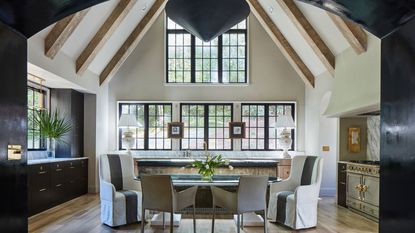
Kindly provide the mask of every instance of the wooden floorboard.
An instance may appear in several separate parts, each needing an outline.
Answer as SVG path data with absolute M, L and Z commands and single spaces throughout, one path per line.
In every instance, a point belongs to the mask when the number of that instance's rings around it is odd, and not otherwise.
M 99 195 L 89 194 L 76 199 L 34 216 L 29 219 L 29 232 L 34 233 L 54 232 L 65 233 L 134 233 L 140 232 L 140 224 L 133 224 L 126 226 L 115 228 L 111 228 L 100 223 L 100 216 Z M 319 202 L 318 223 L 318 227 L 299 231 L 295 231 L 282 226 L 271 223 L 268 224 L 269 233 L 289 233 L 293 232 L 316 233 L 371 233 L 378 232 L 378 224 L 370 220 L 360 216 L 344 208 L 336 206 L 334 198 L 324 198 Z M 215 233 L 231 233 L 236 232 L 236 228 L 232 219 L 222 219 L 216 221 Z M 192 219 L 183 219 L 179 227 L 174 229 L 176 233 L 192 233 Z M 206 233 L 210 232 L 210 225 L 211 221 L 208 219 L 197 219 L 197 233 Z M 169 232 L 168 227 L 164 230 L 159 228 L 153 228 L 147 225 L 145 233 L 164 233 Z M 263 228 L 259 227 L 247 227 L 241 232 L 250 233 L 258 233 L 263 232 Z

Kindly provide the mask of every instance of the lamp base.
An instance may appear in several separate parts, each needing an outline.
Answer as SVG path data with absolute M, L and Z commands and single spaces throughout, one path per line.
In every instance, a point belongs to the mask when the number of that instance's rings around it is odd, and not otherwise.
M 291 159 L 292 158 L 290 154 L 289 154 L 287 150 L 284 150 L 283 154 L 283 158 L 286 159 Z
M 131 131 L 128 130 L 123 132 L 122 141 L 126 147 L 128 153 L 130 151 L 131 147 L 135 146 L 134 145 L 134 133 Z

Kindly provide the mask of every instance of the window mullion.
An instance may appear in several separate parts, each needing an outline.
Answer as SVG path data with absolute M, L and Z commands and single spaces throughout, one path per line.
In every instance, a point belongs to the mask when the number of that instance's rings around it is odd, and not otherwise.
M 196 82 L 195 79 L 195 36 L 193 35 L 191 35 L 191 83 L 195 83 Z
M 205 110 L 205 129 L 204 134 L 205 140 L 207 144 L 207 148 L 210 149 L 209 144 L 209 127 L 210 129 L 209 120 L 209 104 L 206 104 L 204 108 Z
M 223 55 L 222 57 L 223 47 L 223 39 L 221 34 L 218 39 L 218 81 L 219 83 L 223 83 L 222 74 L 222 63 Z
M 271 105 L 265 105 L 264 108 L 265 113 L 264 126 L 264 148 L 265 150 L 269 150 L 269 106 Z
M 150 105 L 146 104 L 144 106 L 144 150 L 148 150 L 149 148 L 149 106 Z

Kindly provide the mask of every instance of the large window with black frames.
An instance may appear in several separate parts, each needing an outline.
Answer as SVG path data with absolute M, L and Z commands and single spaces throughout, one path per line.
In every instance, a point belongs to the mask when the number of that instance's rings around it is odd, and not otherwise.
M 181 120 L 184 124 L 184 137 L 181 141 L 181 149 L 202 150 L 204 149 L 204 142 L 206 142 L 209 150 L 232 150 L 232 139 L 229 138 L 229 124 L 232 120 L 232 104 L 192 104 L 183 103 L 185 104 L 181 104 Z
M 222 35 L 209 42 L 205 42 L 187 32 L 187 31 L 167 17 L 166 30 L 167 37 L 166 42 L 166 78 L 167 83 L 243 83 L 247 83 L 247 20 L 244 20 Z
M 28 139 L 27 146 L 28 150 L 47 150 L 46 138 L 41 135 L 41 130 L 35 123 L 35 117 L 39 111 L 48 111 L 47 106 L 47 91 L 43 88 L 36 88 L 28 85 L 27 96 L 28 122 Z
M 242 150 L 282 150 L 281 146 L 278 143 L 278 137 L 283 129 L 274 127 L 278 117 L 285 114 L 290 114 L 295 120 L 295 105 L 291 103 L 269 103 L 259 104 L 243 103 L 241 109 L 242 120 L 246 125 L 246 138 L 242 139 Z M 291 150 L 294 150 L 295 146 L 295 128 L 291 130 L 291 137 L 293 140 Z
M 168 103 L 119 103 L 119 117 L 123 114 L 134 114 L 137 118 L 139 125 L 134 131 L 135 135 L 135 141 L 134 146 L 130 149 L 135 150 L 172 150 L 172 142 L 167 136 L 167 125 L 172 119 L 172 104 Z M 122 142 L 122 136 L 124 128 L 119 128 L 119 149 L 122 150 L 126 149 Z

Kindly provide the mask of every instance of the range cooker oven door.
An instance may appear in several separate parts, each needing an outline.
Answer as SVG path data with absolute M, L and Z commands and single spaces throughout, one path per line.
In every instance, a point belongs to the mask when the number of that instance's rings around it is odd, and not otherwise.
M 379 206 L 379 178 L 377 177 L 368 176 L 364 176 L 363 179 L 363 183 L 366 187 L 366 190 L 363 194 L 364 201 L 370 204 L 375 206 Z
M 362 184 L 362 175 L 358 174 L 351 173 L 347 173 L 347 183 L 346 181 L 347 187 L 347 197 L 359 200 L 361 200 L 361 193 L 358 188 L 355 188 L 358 186 Z

